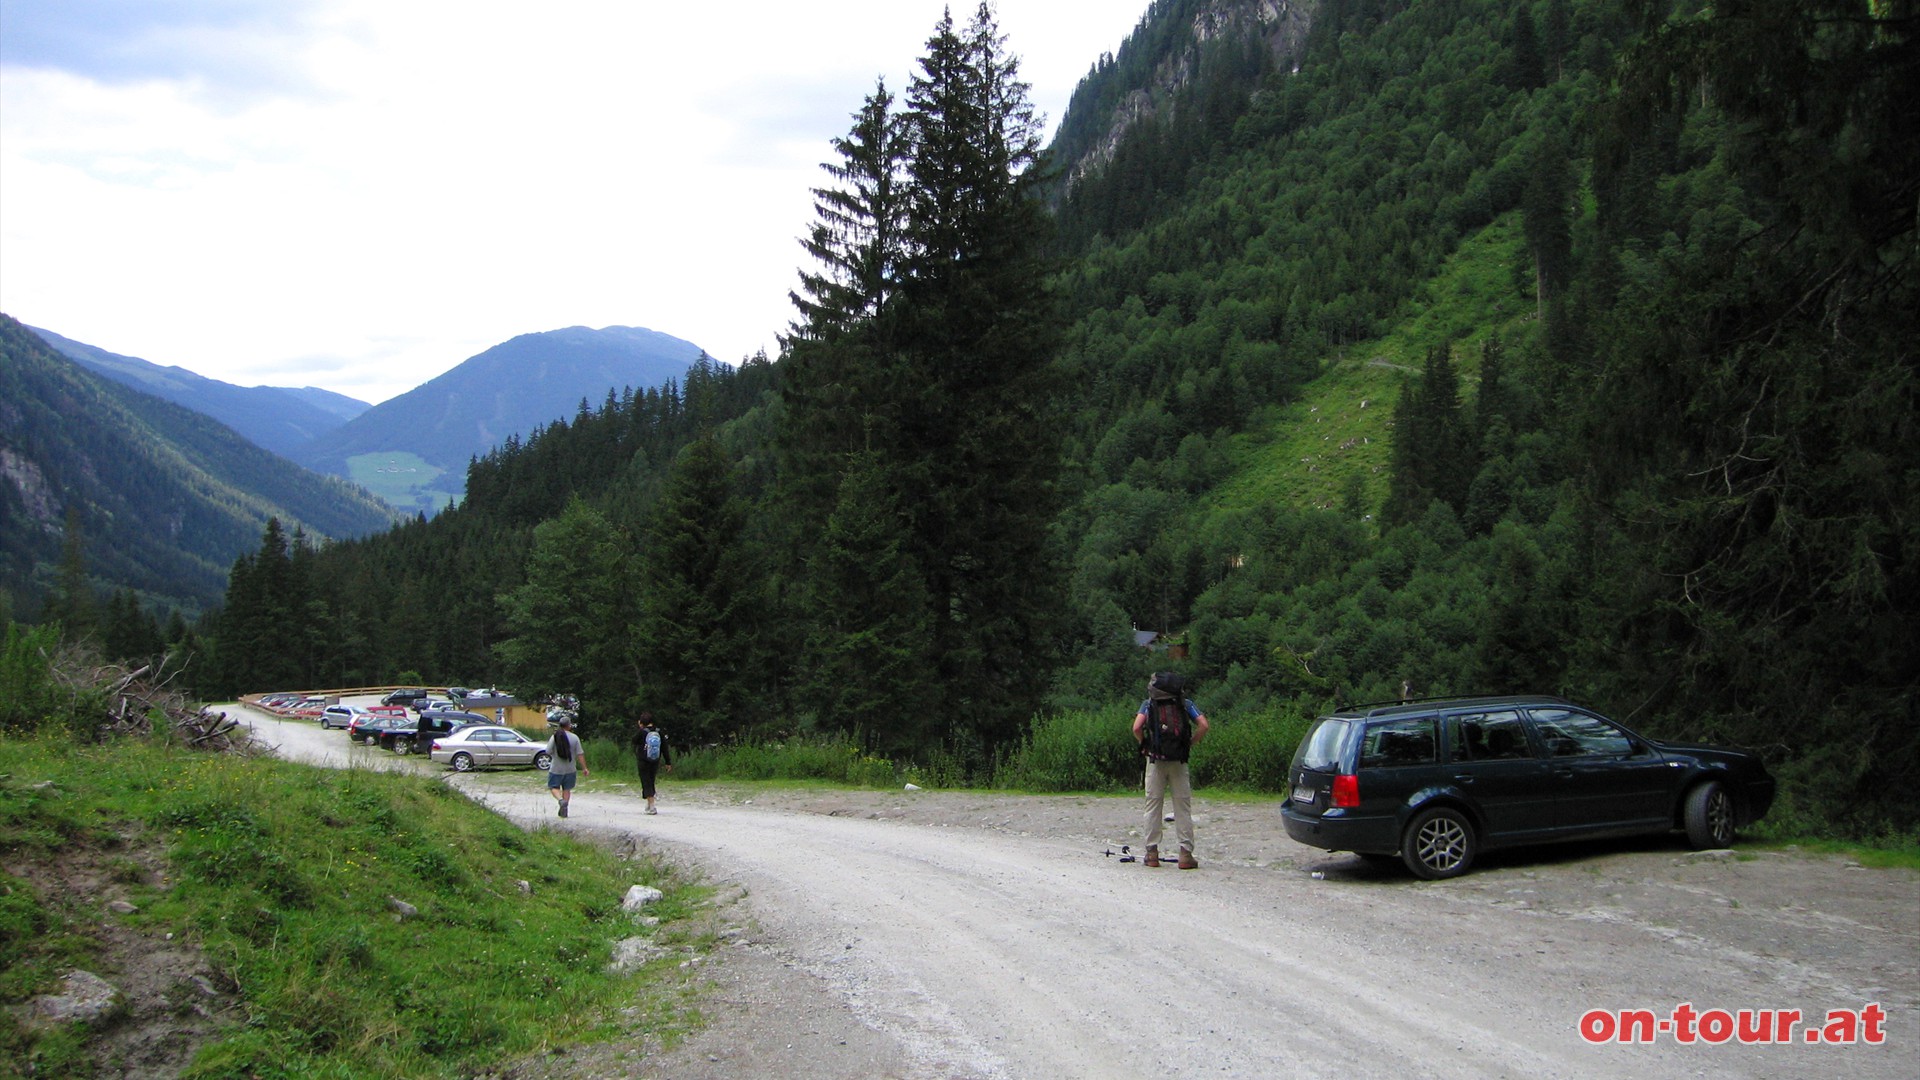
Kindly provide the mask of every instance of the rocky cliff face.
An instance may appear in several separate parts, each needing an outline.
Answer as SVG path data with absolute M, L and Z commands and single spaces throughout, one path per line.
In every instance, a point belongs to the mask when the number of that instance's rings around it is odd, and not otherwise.
M 1189 25 L 1171 39 L 1180 44 L 1156 62 L 1146 85 L 1132 89 L 1114 109 L 1106 133 L 1066 168 L 1070 183 L 1111 161 L 1123 137 L 1137 124 L 1174 107 L 1179 94 L 1193 83 L 1206 49 L 1218 41 L 1257 36 L 1269 51 L 1277 67 L 1296 71 L 1319 0 L 1203 0 L 1190 15 L 1175 4 L 1163 4 L 1147 18 L 1185 18 Z M 1142 39 L 1137 35 L 1128 45 Z

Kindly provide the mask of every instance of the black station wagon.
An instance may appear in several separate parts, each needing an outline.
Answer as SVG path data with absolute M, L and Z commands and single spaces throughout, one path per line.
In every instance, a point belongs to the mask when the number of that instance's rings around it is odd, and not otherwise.
M 1773 800 L 1775 784 L 1758 757 L 1740 750 L 1654 741 L 1566 700 L 1548 697 L 1489 697 L 1402 703 L 1342 710 L 1319 718 L 1304 737 L 1292 762 L 1282 816 L 1290 837 L 1306 845 L 1383 860 L 1396 856 L 1419 878 L 1445 878 L 1464 873 L 1482 850 L 1527 844 L 1683 830 L 1696 849 L 1731 845 L 1736 828 L 1763 817 Z

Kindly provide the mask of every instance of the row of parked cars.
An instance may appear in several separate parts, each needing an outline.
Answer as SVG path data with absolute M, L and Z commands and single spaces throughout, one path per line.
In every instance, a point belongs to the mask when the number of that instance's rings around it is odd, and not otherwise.
M 533 740 L 515 729 L 497 723 L 481 714 L 460 710 L 451 703 L 428 698 L 416 700 L 415 715 L 407 718 L 405 705 L 386 704 L 378 708 L 400 711 L 401 717 L 372 715 L 358 718 L 346 728 L 350 740 L 375 744 L 403 755 L 426 751 L 432 761 L 447 765 L 459 772 L 470 772 L 482 767 L 529 766 L 544 771 L 551 762 L 544 742 Z
M 421 753 L 460 772 L 495 766 L 530 766 L 544 771 L 551 762 L 544 743 L 480 714 L 461 710 L 452 698 L 498 697 L 497 691 L 476 692 L 450 687 L 448 699 L 435 698 L 425 689 L 402 689 L 386 694 L 377 705 L 358 705 L 312 695 L 265 695 L 259 704 L 283 716 L 314 718 L 323 729 L 343 729 L 351 741 L 406 755 Z
M 257 701 L 260 706 L 281 716 L 316 717 L 335 700 L 324 695 L 311 695 L 301 692 L 289 693 L 266 694 Z

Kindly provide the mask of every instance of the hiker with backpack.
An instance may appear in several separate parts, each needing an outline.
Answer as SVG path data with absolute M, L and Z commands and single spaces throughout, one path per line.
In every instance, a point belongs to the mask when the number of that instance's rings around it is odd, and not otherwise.
M 671 759 L 666 737 L 655 725 L 650 711 L 642 711 L 637 726 L 636 753 L 643 794 L 646 801 L 645 814 L 656 814 L 656 785 L 657 773 L 662 766 L 671 772 Z
M 1187 696 L 1183 678 L 1174 672 L 1157 672 L 1148 681 L 1149 698 L 1143 701 L 1133 723 L 1133 734 L 1145 759 L 1145 805 L 1146 825 L 1144 866 L 1159 867 L 1159 844 L 1162 837 L 1166 794 L 1171 789 L 1176 836 L 1180 847 L 1177 867 L 1195 870 L 1199 865 L 1194 855 L 1194 834 L 1191 816 L 1191 787 L 1188 766 L 1191 747 L 1203 739 L 1209 728 L 1208 718 Z
M 574 716 L 563 711 L 558 713 L 553 722 L 556 726 L 546 748 L 550 762 L 547 771 L 548 788 L 558 805 L 558 817 L 569 817 L 571 795 L 578 778 L 589 773 L 582 743 L 572 729 Z

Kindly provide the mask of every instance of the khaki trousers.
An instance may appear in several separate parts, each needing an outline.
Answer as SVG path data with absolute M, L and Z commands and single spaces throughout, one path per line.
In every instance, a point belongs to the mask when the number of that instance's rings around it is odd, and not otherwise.
M 1156 848 L 1162 839 L 1165 798 L 1171 788 L 1176 835 L 1181 850 L 1191 853 L 1194 849 L 1194 833 L 1191 815 L 1191 791 L 1188 764 L 1184 762 L 1148 760 L 1145 769 L 1145 845 Z

